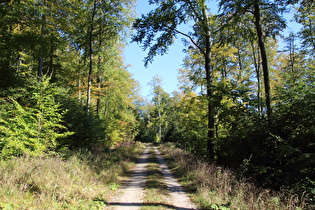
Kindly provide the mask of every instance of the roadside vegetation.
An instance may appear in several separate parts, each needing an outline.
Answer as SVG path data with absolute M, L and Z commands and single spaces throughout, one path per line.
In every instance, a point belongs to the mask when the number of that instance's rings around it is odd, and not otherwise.
M 119 147 L 113 150 L 93 152 L 89 151 L 71 152 L 63 156 L 55 156 L 39 158 L 37 157 L 23 156 L 0 162 L 0 209 L 97 209 L 104 208 L 108 199 L 120 186 L 123 180 L 127 178 L 129 169 L 133 166 L 135 160 L 143 148 L 139 143 L 131 145 Z
M 311 205 L 307 207 L 304 197 L 300 197 L 295 194 L 291 194 L 290 191 L 275 192 L 271 190 L 258 188 L 248 180 L 238 179 L 234 173 L 227 169 L 208 163 L 181 149 L 176 148 L 174 144 L 163 144 L 160 148 L 171 170 L 181 183 L 191 195 L 192 200 L 195 202 L 200 209 L 225 209 L 260 210 L 279 209 L 283 210 L 304 209 L 312 209 Z

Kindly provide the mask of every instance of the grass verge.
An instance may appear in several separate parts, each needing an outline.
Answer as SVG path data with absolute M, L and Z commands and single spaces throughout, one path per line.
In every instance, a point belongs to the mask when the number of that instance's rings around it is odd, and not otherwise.
M 164 209 L 169 209 L 164 206 L 167 204 L 169 192 L 166 183 L 165 185 L 163 174 L 153 149 L 150 149 L 149 153 L 150 153 L 148 160 L 147 171 L 147 178 L 145 184 L 145 191 L 144 202 L 146 203 L 142 208 L 141 206 L 141 210 Z
M 99 209 L 104 207 L 108 199 L 120 185 L 121 181 L 121 177 L 127 176 L 128 171 L 140 152 L 141 148 L 138 144 L 130 146 L 118 148 L 114 150 L 95 154 L 88 151 L 84 151 L 68 154 L 67 157 L 47 157 L 43 158 L 29 157 L 25 157 L 13 158 L 9 160 L 0 160 L 0 209 Z
M 215 165 L 211 165 L 178 148 L 171 144 L 165 144 L 160 147 L 160 149 L 173 173 L 179 180 L 182 185 L 192 196 L 192 200 L 197 204 L 200 209 L 220 210 L 229 209 L 256 210 L 290 210 L 305 209 L 306 207 L 304 199 L 286 192 L 274 192 L 264 189 L 260 189 L 254 186 L 254 184 L 242 180 L 238 180 L 230 170 L 224 169 Z

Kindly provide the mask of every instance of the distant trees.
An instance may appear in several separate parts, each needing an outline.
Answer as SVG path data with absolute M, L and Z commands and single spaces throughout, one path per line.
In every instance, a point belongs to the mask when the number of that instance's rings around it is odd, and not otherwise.
M 170 107 L 170 95 L 163 90 L 162 83 L 162 79 L 157 75 L 152 78 L 152 79 L 149 83 L 151 86 L 151 93 L 152 97 L 151 102 L 143 102 L 142 106 L 138 107 L 140 114 L 140 132 L 137 138 L 143 140 L 141 141 L 146 141 L 158 143 L 165 140 L 165 136 L 167 131 L 168 131 L 170 122 L 168 117 L 171 113 L 169 109 Z

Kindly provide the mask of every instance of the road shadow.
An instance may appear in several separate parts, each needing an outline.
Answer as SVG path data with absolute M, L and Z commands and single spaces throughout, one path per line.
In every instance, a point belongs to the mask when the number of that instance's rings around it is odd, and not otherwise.
M 112 207 L 116 206 L 117 208 L 118 206 L 125 207 L 150 207 L 159 206 L 171 209 L 180 210 L 192 210 L 192 208 L 177 207 L 177 206 L 161 203 L 135 203 L 119 202 L 111 202 L 106 204 Z

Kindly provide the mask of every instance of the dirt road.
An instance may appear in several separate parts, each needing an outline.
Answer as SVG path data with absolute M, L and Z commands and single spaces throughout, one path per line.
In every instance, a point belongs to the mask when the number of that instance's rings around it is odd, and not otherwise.
M 169 191 L 169 197 L 170 203 L 166 204 L 158 204 L 165 209 L 178 209 L 182 210 L 197 209 L 195 205 L 191 202 L 189 198 L 183 190 L 170 171 L 165 163 L 165 161 L 160 153 L 157 148 L 153 146 L 148 146 L 145 150 L 139 159 L 133 171 L 132 175 L 130 179 L 125 185 L 125 186 L 118 191 L 118 195 L 111 200 L 109 206 L 105 209 L 126 209 L 131 210 L 140 209 L 146 206 L 151 206 L 152 204 L 145 203 L 143 199 L 145 192 L 144 188 L 146 180 L 146 173 L 148 162 L 149 150 L 152 149 L 155 153 L 165 180 L 165 184 L 166 184 Z

